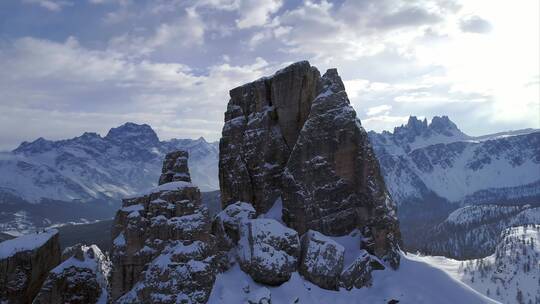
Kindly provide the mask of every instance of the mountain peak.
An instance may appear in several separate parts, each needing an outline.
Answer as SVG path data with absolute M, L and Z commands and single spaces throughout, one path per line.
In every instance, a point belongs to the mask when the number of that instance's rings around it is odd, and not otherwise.
M 458 128 L 456 124 L 450 120 L 448 116 L 444 115 L 442 116 L 434 116 L 429 126 L 430 129 L 440 134 L 451 136 L 457 134 L 463 134 Z
M 154 145 L 159 143 L 159 139 L 157 135 L 153 129 L 149 125 L 145 124 L 138 124 L 130 122 L 126 122 L 126 123 L 120 126 L 115 128 L 111 128 L 108 133 L 105 137 L 106 140 L 117 142 L 123 142 L 127 141 L 132 142 L 136 142 L 137 144 Z
M 427 123 L 427 119 L 423 118 L 425 119 L 423 121 L 418 119 L 416 116 L 410 116 L 407 123 L 406 127 L 415 131 L 415 133 L 420 134 L 423 130 L 427 129 L 428 125 Z
M 458 135 L 465 135 L 457 126 L 455 123 L 450 120 L 448 116 L 445 115 L 441 116 L 434 116 L 429 124 L 425 117 L 422 121 L 415 116 L 410 116 L 408 120 L 407 124 L 401 126 L 394 129 L 394 134 L 406 134 L 413 137 L 421 135 L 424 136 L 429 136 L 433 134 L 438 134 L 443 135 L 448 137 Z
M 29 153 L 40 152 L 46 151 L 52 149 L 54 142 L 46 139 L 42 137 L 39 137 L 39 138 L 31 142 L 24 141 L 14 150 L 13 151 L 14 153 L 29 152 Z

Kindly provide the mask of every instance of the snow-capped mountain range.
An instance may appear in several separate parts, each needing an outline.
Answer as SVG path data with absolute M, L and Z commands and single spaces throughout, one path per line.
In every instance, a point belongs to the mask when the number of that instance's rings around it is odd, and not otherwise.
M 111 129 L 104 138 L 95 133 L 85 133 L 81 136 L 66 140 L 52 141 L 40 138 L 32 142 L 24 142 L 12 152 L 0 154 L 0 189 L 18 196 L 31 203 L 37 203 L 44 199 L 67 201 L 77 200 L 84 201 L 98 199 L 117 199 L 154 186 L 161 172 L 162 161 L 166 153 L 178 149 L 189 151 L 189 164 L 193 181 L 204 191 L 219 189 L 217 181 L 217 171 L 218 147 L 217 143 L 209 143 L 202 137 L 196 140 L 188 139 L 174 139 L 161 142 L 150 126 L 127 123 L 119 127 Z
M 190 152 L 189 165 L 193 182 L 204 191 L 218 189 L 218 144 L 199 139 L 174 139 L 161 142 L 150 126 L 127 123 L 111 130 L 105 137 L 90 132 L 68 140 L 51 141 L 41 138 L 29 143 L 25 142 L 12 152 L 0 153 L 0 203 L 4 203 L 0 210 L 0 224 L 5 224 L 1 230 L 21 229 L 59 223 L 65 221 L 94 220 L 111 216 L 114 208 L 80 203 L 88 201 L 116 201 L 120 198 L 154 186 L 161 171 L 161 163 L 166 152 L 181 148 Z M 432 118 L 431 122 L 411 117 L 406 125 L 394 128 L 394 132 L 368 133 L 380 163 L 386 184 L 396 202 L 406 249 L 438 252 L 437 247 L 448 249 L 448 245 L 435 243 L 432 248 L 425 248 L 426 240 L 436 226 L 445 220 L 451 212 L 463 206 L 489 203 L 504 204 L 534 204 L 540 202 L 540 130 L 528 129 L 475 137 L 466 135 L 446 116 Z M 475 254 L 481 254 L 493 249 L 500 229 L 489 234 L 493 242 Z M 43 202 L 52 201 L 62 206 L 53 208 Z M 464 253 L 454 248 L 452 255 L 458 257 Z M 62 210 L 61 217 L 58 212 L 48 212 L 53 209 Z M 89 210 L 99 210 L 94 214 Z M 77 215 L 70 219 L 72 213 Z
M 386 183 L 398 205 L 403 205 L 411 202 L 422 201 L 431 193 L 451 203 L 466 204 L 511 201 L 516 198 L 522 201 L 527 198 L 538 199 L 540 195 L 540 130 L 530 129 L 477 137 L 467 136 L 446 116 L 434 117 L 429 125 L 425 118 L 423 122 L 412 115 L 407 124 L 394 129 L 393 133 L 385 131 L 381 133 L 370 132 L 370 137 L 384 173 Z
M 526 129 L 476 137 L 465 134 L 446 116 L 434 117 L 431 122 L 411 116 L 407 124 L 395 128 L 393 132 L 369 133 L 376 155 L 379 160 L 386 184 L 398 208 L 401 230 L 406 250 L 423 250 L 433 228 L 444 220 L 452 211 L 463 206 L 482 204 L 535 204 L 540 202 L 540 129 Z
M 434 195 L 444 201 L 463 205 L 518 200 L 522 202 L 528 199 L 537 200 L 540 195 L 540 130 L 530 129 L 477 137 L 465 135 L 447 116 L 434 117 L 430 123 L 411 116 L 407 124 L 394 129 L 393 133 L 385 131 L 381 133 L 369 132 L 370 137 L 383 171 L 386 183 L 394 199 L 400 207 L 404 205 L 424 202 Z M 111 130 L 103 137 L 95 133 L 85 133 L 81 136 L 66 140 L 52 141 L 40 138 L 32 142 L 24 142 L 12 152 L 0 153 L 0 189 L 11 192 L 30 202 L 38 202 L 43 198 L 66 201 L 105 198 L 119 198 L 153 186 L 160 173 L 162 160 L 166 152 L 176 149 L 184 149 L 190 153 L 189 164 L 193 181 L 203 191 L 218 190 L 218 143 L 208 143 L 203 137 L 196 140 L 184 139 L 160 140 L 150 126 L 127 123 Z

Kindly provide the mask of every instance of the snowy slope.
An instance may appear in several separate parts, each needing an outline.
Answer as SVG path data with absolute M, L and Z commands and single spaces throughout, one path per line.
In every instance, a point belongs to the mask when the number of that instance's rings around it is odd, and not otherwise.
M 461 281 L 481 293 L 503 303 L 540 303 L 540 225 L 529 225 L 509 228 L 502 232 L 495 252 L 491 255 L 482 259 L 463 261 L 452 260 L 444 257 L 422 256 L 410 256 L 415 260 L 428 263 L 444 271 L 454 278 Z
M 37 233 L 25 235 L 20 237 L 0 242 L 0 259 L 5 259 L 14 255 L 20 252 L 29 251 L 42 246 L 48 241 L 55 235 L 58 234 L 58 230 L 54 229 L 51 229 L 47 231 L 42 233 Z
M 480 224 L 509 217 L 518 213 L 527 208 L 526 206 L 511 206 L 489 205 L 477 205 L 475 206 L 467 206 L 453 211 L 441 225 L 447 225 L 464 226 L 471 225 L 476 223 Z
M 294 272 L 289 280 L 281 285 L 274 287 L 257 283 L 248 274 L 244 273 L 236 262 L 229 270 L 218 275 L 208 302 L 212 304 L 223 303 L 265 303 L 256 301 L 248 302 L 263 295 L 271 297 L 271 303 L 308 303 L 319 304 L 388 303 L 392 300 L 396 300 L 400 303 L 413 303 L 417 304 L 428 303 L 497 303 L 466 286 L 446 273 L 424 262 L 415 260 L 402 252 L 399 269 L 394 271 L 389 268 L 372 271 L 373 281 L 372 286 L 349 290 L 342 288 L 338 291 L 323 289 L 302 277 L 298 272 Z M 362 235 L 357 229 L 347 235 L 330 238 L 344 250 L 344 269 L 353 263 L 357 257 L 365 254 L 358 244 L 361 243 Z M 282 202 L 279 198 L 268 212 L 258 217 L 262 218 L 281 220 L 281 214 Z
M 453 278 L 443 271 L 433 267 L 427 263 L 412 259 L 406 255 L 402 255 L 400 268 L 396 271 L 391 270 L 375 271 L 373 286 L 360 289 L 334 291 L 322 289 L 301 277 L 298 273 L 294 273 L 289 281 L 277 287 L 264 286 L 255 282 L 236 265 L 226 272 L 218 275 L 208 303 L 245 303 L 252 294 L 263 292 L 265 287 L 270 291 L 272 303 L 307 303 L 320 304 L 386 303 L 393 299 L 405 304 L 410 303 L 418 304 L 427 303 L 453 304 L 458 303 L 496 303 Z
M 451 213 L 448 218 L 427 232 L 424 244 L 421 249 L 427 254 L 436 255 L 442 255 L 459 259 L 476 258 L 483 257 L 493 253 L 496 247 L 499 243 L 499 236 L 506 229 L 510 227 L 527 225 L 532 224 L 540 224 L 540 207 L 533 207 L 529 205 L 518 205 L 512 206 L 491 204 L 487 205 L 468 206 L 460 208 Z
M 431 123 L 411 117 L 407 125 L 395 128 L 393 133 L 388 132 L 378 133 L 370 132 L 370 138 L 380 162 L 387 185 L 398 205 L 414 201 L 424 201 L 432 194 L 451 202 L 472 204 L 515 199 L 532 198 L 540 198 L 540 131 L 532 129 L 488 135 L 480 137 L 471 137 L 461 132 L 446 116 L 434 117 Z
M 137 125 L 130 122 L 112 130 L 104 137 L 94 133 L 86 133 L 81 136 L 66 140 L 50 141 L 41 138 L 31 143 L 25 142 L 12 152 L 0 154 L 0 188 L 13 193 L 30 202 L 36 203 L 45 198 L 65 201 L 99 199 L 115 199 L 135 193 L 140 189 L 148 188 L 154 185 L 160 174 L 164 155 L 171 150 L 184 149 L 190 153 L 189 165 L 193 181 L 204 191 L 213 190 L 219 188 L 217 177 L 218 147 L 216 143 L 208 143 L 202 138 L 195 140 L 188 139 L 160 141 L 154 131 L 147 125 Z

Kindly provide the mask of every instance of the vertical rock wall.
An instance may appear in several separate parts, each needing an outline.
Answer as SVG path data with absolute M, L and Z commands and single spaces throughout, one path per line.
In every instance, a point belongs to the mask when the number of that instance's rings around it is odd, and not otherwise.
M 220 181 L 223 207 L 238 201 L 252 202 L 258 214 L 267 212 L 279 196 L 283 198 L 283 221 L 301 234 L 311 229 L 330 235 L 344 235 L 355 229 L 360 230 L 365 238 L 362 248 L 387 261 L 393 268 L 399 265 L 398 245 L 401 241 L 394 205 L 387 190 L 367 135 L 349 101 L 340 77 L 335 69 L 330 69 L 321 78 L 317 69 L 304 60 L 289 66 L 270 77 L 261 79 L 231 90 L 220 146 Z
M 262 78 L 251 83 L 236 88 L 230 91 L 230 99 L 225 116 L 225 122 L 220 143 L 219 175 L 222 200 L 224 207 L 237 201 L 247 201 L 252 203 L 259 214 L 269 210 L 277 197 L 281 196 L 282 180 L 281 175 L 294 145 L 300 130 L 308 116 L 312 101 L 318 90 L 320 74 L 316 68 L 310 66 L 308 62 L 303 61 L 292 65 L 276 73 L 272 78 Z

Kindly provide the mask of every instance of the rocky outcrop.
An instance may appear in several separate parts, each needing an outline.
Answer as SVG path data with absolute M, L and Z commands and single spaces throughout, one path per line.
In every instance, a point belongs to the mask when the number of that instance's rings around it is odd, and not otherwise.
M 344 257 L 344 247 L 331 239 L 316 231 L 310 230 L 302 236 L 302 247 L 300 267 L 300 272 L 305 278 L 319 286 L 326 289 L 333 289 L 338 290 L 338 284 L 341 273 L 343 269 Z
M 384 270 L 385 268 L 377 259 L 373 257 L 366 251 L 362 250 L 360 253 L 351 264 L 347 266 L 345 270 L 341 273 L 340 278 L 339 286 L 345 288 L 349 290 L 353 288 L 361 288 L 367 286 L 371 286 L 372 282 L 372 276 L 371 274 L 373 270 Z
M 286 68 L 269 78 L 263 78 L 230 91 L 230 99 L 225 116 L 225 122 L 220 143 L 219 176 L 223 206 L 239 201 L 251 202 L 259 214 L 268 211 L 276 199 L 281 195 L 282 181 L 281 175 L 298 136 L 299 132 L 308 116 L 313 98 L 317 95 L 320 75 L 317 69 L 310 66 L 308 62 L 299 62 Z
M 240 231 L 241 225 L 251 219 L 255 218 L 256 214 L 255 210 L 251 204 L 243 202 L 237 202 L 228 206 L 215 216 L 212 228 L 213 233 L 218 238 L 219 246 L 222 250 L 229 250 L 237 244 L 240 237 Z
M 81 245 L 76 245 L 65 250 L 62 255 L 63 262 L 55 268 L 51 270 L 44 284 L 33 302 L 35 304 L 60 304 L 67 303 L 76 304 L 107 303 L 108 297 L 108 278 L 110 267 L 110 262 L 107 258 L 96 245 L 89 246 Z
M 0 243 L 0 302 L 13 303 L 31 303 L 34 298 L 39 291 L 48 274 L 51 269 L 60 263 L 61 254 L 59 242 L 58 231 L 53 229 L 45 232 L 26 235 Z
M 284 226 L 275 220 L 262 218 L 248 221 L 241 225 L 240 234 L 240 238 L 237 249 L 238 253 L 238 258 L 241 269 L 252 277 L 256 282 L 272 285 L 278 285 L 289 280 L 292 273 L 296 271 L 300 252 L 300 245 L 297 232 Z
M 217 272 L 221 267 L 221 261 L 216 249 L 216 239 L 211 233 L 211 224 L 207 209 L 201 203 L 199 188 L 184 180 L 165 182 L 176 178 L 189 176 L 185 159 L 187 154 L 179 152 L 167 155 L 159 186 L 135 197 L 124 199 L 122 208 L 117 213 L 113 227 L 112 259 L 113 263 L 111 289 L 112 299 L 120 303 L 176 303 L 184 301 L 191 303 L 205 303 L 210 293 Z
M 220 180 L 223 207 L 238 201 L 251 202 L 258 214 L 267 212 L 280 196 L 283 201 L 283 221 L 301 235 L 310 229 L 332 236 L 344 235 L 356 229 L 361 231 L 365 240 L 361 247 L 396 268 L 399 264 L 399 254 L 400 234 L 394 205 L 388 193 L 368 137 L 348 99 L 344 86 L 336 70 L 331 68 L 321 77 L 316 68 L 305 61 L 293 64 L 270 77 L 263 78 L 231 90 L 220 146 Z
M 166 183 L 178 181 L 191 182 L 191 178 L 189 173 L 188 162 L 188 152 L 179 150 L 166 154 L 165 159 L 163 164 L 162 173 L 159 179 L 159 186 Z

